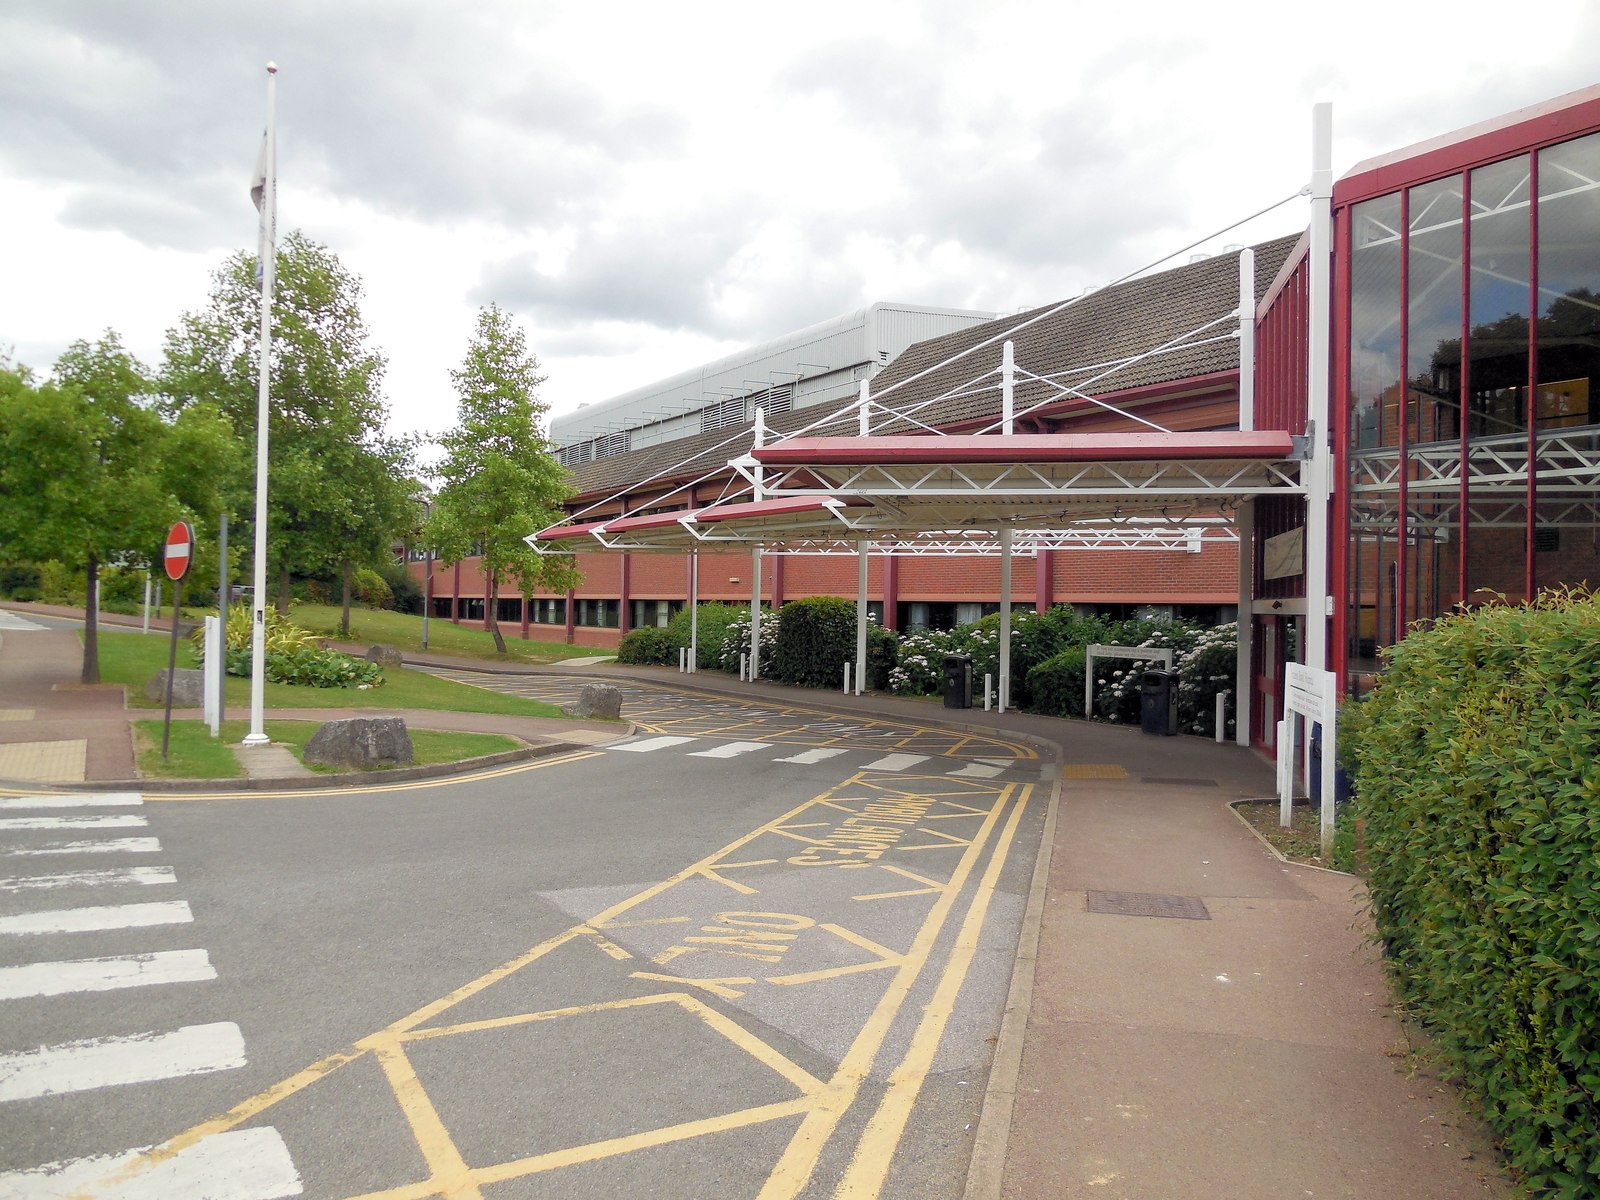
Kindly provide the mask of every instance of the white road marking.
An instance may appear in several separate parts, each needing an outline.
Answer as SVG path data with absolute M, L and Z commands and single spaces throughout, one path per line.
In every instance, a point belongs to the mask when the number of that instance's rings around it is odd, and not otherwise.
M 69 1042 L 14 1054 L 0 1055 L 0 1102 L 40 1097 L 233 1069 L 246 1065 L 242 1034 L 236 1023 L 226 1022 L 180 1028 L 170 1033 L 152 1033 Z
M 218 977 L 204 949 L 191 949 L 0 967 L 0 1001 L 83 992 L 95 992 L 174 983 L 208 981 Z
M 777 762 L 793 763 L 805 765 L 811 765 L 846 753 L 846 749 L 836 748 L 817 748 L 807 750 L 792 756 L 776 759 Z
M 8 610 L 0 610 L 0 629 L 15 631 L 32 631 L 47 630 L 48 626 L 35 622 Z
M 705 751 L 691 752 L 690 756 L 724 759 L 731 758 L 750 753 L 756 750 L 769 747 L 772 743 L 736 741 L 721 745 Z
M 606 747 L 607 749 L 625 751 L 635 753 L 645 753 L 698 740 L 692 737 L 680 736 L 660 736 L 639 741 Z
M 864 765 L 863 770 L 902 771 L 923 762 L 927 761 L 928 756 L 908 754 L 890 754 Z
M 79 871 L 46 876 L 0 878 L 0 892 L 51 889 L 84 886 L 102 886 L 124 884 L 151 885 L 172 884 L 177 881 L 171 867 L 126 867 L 112 869 Z
M 64 817 L 32 817 L 0 818 L 0 830 L 39 829 L 88 829 L 145 827 L 149 824 L 145 817 L 134 814 Z
M 138 806 L 143 804 L 142 794 L 133 792 L 115 792 L 111 793 L 63 793 L 0 797 L 0 808 L 11 809 Z
M 1003 768 L 996 766 L 979 763 L 971 763 L 959 769 L 947 773 L 952 776 L 978 778 L 993 778 L 1003 773 Z
M 153 837 L 126 837 L 107 839 L 49 843 L 33 847 L 10 847 L 8 853 L 19 856 L 119 853 L 148 853 L 160 851 L 159 839 Z
M 154 1147 L 141 1147 L 126 1152 L 57 1162 L 26 1170 L 0 1173 L 0 1200 L 64 1200 L 83 1195 L 120 1200 L 277 1200 L 302 1194 L 303 1186 L 281 1136 L 272 1126 L 216 1133 L 116 1185 L 113 1192 L 96 1187 L 124 1165 L 134 1161 Z
M 193 917 L 188 902 L 182 900 L 107 906 L 99 906 L 52 910 L 0 917 L 0 934 L 42 934 L 96 931 L 193 922 Z

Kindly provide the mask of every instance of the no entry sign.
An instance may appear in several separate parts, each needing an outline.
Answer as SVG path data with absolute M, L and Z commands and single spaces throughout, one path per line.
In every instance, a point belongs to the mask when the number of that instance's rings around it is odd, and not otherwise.
M 165 571 L 169 578 L 175 581 L 182 580 L 188 572 L 192 560 L 193 546 L 193 532 L 188 522 L 179 521 L 172 526 L 166 538 L 164 554 Z

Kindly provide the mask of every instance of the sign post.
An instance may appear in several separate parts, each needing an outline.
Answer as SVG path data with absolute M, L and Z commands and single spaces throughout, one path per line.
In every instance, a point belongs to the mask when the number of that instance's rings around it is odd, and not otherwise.
M 1291 822 L 1292 786 L 1294 773 L 1296 713 L 1306 718 L 1308 743 L 1311 721 L 1320 724 L 1322 731 L 1322 755 L 1320 767 L 1320 829 L 1321 854 L 1325 862 L 1331 858 L 1336 800 L 1335 791 L 1335 768 L 1337 752 L 1336 726 L 1338 683 L 1334 673 L 1291 662 L 1286 668 L 1285 713 L 1277 748 L 1280 809 L 1280 823 L 1287 827 Z
M 167 536 L 164 551 L 164 563 L 167 576 L 174 581 L 175 592 L 166 687 L 162 752 L 163 762 L 167 761 L 169 752 L 173 681 L 181 610 L 182 582 L 188 572 L 192 559 L 194 541 L 192 528 L 187 522 L 179 521 L 172 526 Z

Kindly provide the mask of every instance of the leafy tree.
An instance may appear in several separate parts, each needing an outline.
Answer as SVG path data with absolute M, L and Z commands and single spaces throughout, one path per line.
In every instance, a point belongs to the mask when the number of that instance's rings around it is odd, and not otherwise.
M 216 509 L 218 480 L 226 478 L 236 457 L 230 433 L 214 411 L 201 406 L 168 424 L 155 404 L 147 371 L 122 345 L 116 332 L 108 330 L 96 343 L 75 342 L 57 362 L 52 378 L 35 387 L 26 374 L 11 368 L 0 373 L 0 490 L 7 498 L 0 510 L 0 542 L 11 556 L 63 560 L 86 571 L 83 683 L 100 682 L 94 589 L 101 565 L 113 560 L 148 565 L 158 561 L 165 532 L 175 519 L 191 518 L 199 532 Z
M 407 522 L 414 444 L 383 434 L 388 409 L 380 389 L 386 363 L 381 353 L 371 347 L 360 309 L 363 285 L 330 250 L 295 231 L 279 246 L 274 297 L 269 439 L 269 560 L 278 578 L 278 608 L 287 610 L 290 575 L 338 569 L 347 580 L 354 568 L 378 561 Z M 206 309 L 185 315 L 167 337 L 161 383 L 170 405 L 181 411 L 200 403 L 214 403 L 247 447 L 255 445 L 258 399 L 260 297 L 255 256 L 240 251 L 217 271 Z M 237 508 L 253 521 L 253 508 L 242 495 Z M 253 488 L 253 471 L 242 479 L 247 495 Z
M 481 311 L 462 367 L 451 374 L 458 393 L 458 424 L 440 439 L 445 455 L 435 471 L 440 482 L 423 534 L 448 565 L 478 553 L 490 592 L 485 606 L 489 628 L 500 654 L 506 649 L 495 612 L 502 586 L 514 581 L 526 597 L 536 586 L 559 591 L 575 586 L 577 575 L 570 556 L 537 555 L 522 539 L 561 517 L 560 504 L 570 494 L 563 469 L 552 454 L 541 424 L 548 407 L 536 394 L 543 380 L 537 358 L 527 349 L 524 332 L 507 313 L 492 304 Z

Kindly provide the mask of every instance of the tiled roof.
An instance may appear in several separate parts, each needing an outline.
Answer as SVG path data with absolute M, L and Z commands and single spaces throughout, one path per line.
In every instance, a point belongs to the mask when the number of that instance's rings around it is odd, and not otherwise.
M 1044 401 L 1065 399 L 1060 390 L 1020 375 L 1056 376 L 1092 395 L 1103 396 L 1237 369 L 1237 340 L 1229 338 L 1155 355 L 1107 373 L 1105 365 L 1151 351 L 1233 311 L 1238 305 L 1238 258 L 1227 254 L 1099 290 L 1070 303 L 1045 306 L 913 344 L 873 379 L 870 392 L 887 406 L 928 426 L 945 427 L 999 415 L 1001 404 L 997 375 L 1004 342 L 1011 333 L 1019 376 L 1014 392 L 1017 412 Z M 600 459 L 574 468 L 570 479 L 581 496 L 598 497 L 622 491 L 660 473 L 676 482 L 714 470 L 748 448 L 748 425 L 739 437 L 727 442 L 734 430 L 724 429 Z M 772 433 L 851 434 L 856 428 L 854 416 L 815 426 L 830 410 L 813 407 L 769 419 Z M 1265 293 L 1300 235 L 1295 234 L 1254 246 L 1257 298 Z M 918 428 L 909 420 L 886 421 L 875 412 L 873 433 L 906 433 Z M 1237 326 L 1225 321 L 1191 342 L 1227 333 Z

